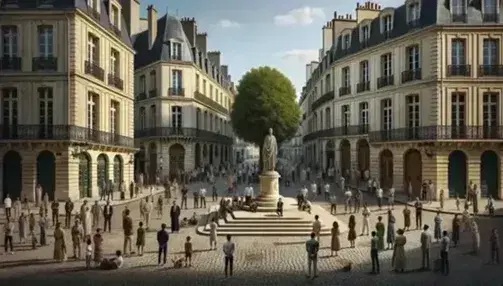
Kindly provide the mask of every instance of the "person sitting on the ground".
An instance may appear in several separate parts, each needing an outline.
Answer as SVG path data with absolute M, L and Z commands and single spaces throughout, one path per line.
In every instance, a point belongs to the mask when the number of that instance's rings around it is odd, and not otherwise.
M 310 215 L 311 213 L 312 205 L 310 201 L 309 200 L 305 200 L 303 205 L 302 210 L 308 212 Z
M 196 213 L 194 212 L 192 216 L 188 221 L 189 226 L 190 225 L 194 225 L 193 226 L 197 225 L 198 221 L 197 216 L 196 218 Z
M 256 201 L 252 200 L 250 203 L 250 211 L 252 212 L 256 212 L 258 207 L 258 205 Z
M 103 259 L 100 265 L 100 269 L 107 270 L 111 270 L 118 269 L 122 267 L 124 263 L 124 258 L 123 260 L 122 252 L 119 250 L 117 250 L 116 253 L 116 257 L 115 257 L 108 259 Z
M 180 222 L 180 228 L 183 228 L 188 226 L 189 225 L 189 221 L 185 216 Z

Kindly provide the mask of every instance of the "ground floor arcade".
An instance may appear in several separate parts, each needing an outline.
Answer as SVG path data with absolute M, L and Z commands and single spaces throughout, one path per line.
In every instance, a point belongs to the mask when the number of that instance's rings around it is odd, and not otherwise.
M 145 174 L 147 181 L 151 180 L 160 174 L 160 178 L 172 177 L 177 176 L 181 173 L 191 171 L 198 167 L 210 165 L 217 167 L 223 164 L 231 163 L 232 146 L 218 143 L 202 142 L 191 140 L 149 140 L 140 142 L 140 150 L 135 156 L 135 172 Z
M 441 188 L 451 196 L 459 195 L 464 196 L 470 182 L 480 187 L 484 183 L 487 187 L 487 193 L 496 198 L 503 199 L 503 192 L 501 187 L 503 183 L 503 162 L 501 158 L 502 151 L 499 144 L 470 142 L 445 142 L 427 145 L 418 143 L 384 144 L 369 144 L 366 138 L 351 138 L 313 141 L 304 146 L 306 162 L 313 168 L 321 168 L 325 170 L 330 166 L 334 166 L 338 174 L 346 174 L 358 170 L 362 175 L 365 170 L 369 170 L 370 176 L 377 179 L 385 189 L 392 186 L 401 191 L 411 183 L 414 195 L 419 196 L 422 182 L 430 180 L 434 182 L 437 190 L 437 197 Z
M 0 150 L 0 186 L 2 186 L 0 197 L 4 197 L 8 192 L 12 198 L 25 197 L 32 201 L 35 199 L 35 187 L 40 184 L 44 192 L 48 193 L 51 199 L 65 200 L 69 198 L 73 200 L 89 197 L 99 197 L 99 191 L 98 186 L 100 182 L 112 180 L 116 185 L 123 181 L 128 183 L 134 180 L 132 161 L 134 149 L 126 149 L 107 146 L 90 146 L 85 149 L 67 144 L 53 143 L 35 144 L 30 143 L 26 144 L 14 144 L 4 145 Z

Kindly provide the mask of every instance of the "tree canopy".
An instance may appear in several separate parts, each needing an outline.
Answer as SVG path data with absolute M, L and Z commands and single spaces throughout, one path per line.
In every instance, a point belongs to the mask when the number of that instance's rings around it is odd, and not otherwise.
M 283 141 L 289 139 L 295 135 L 299 126 L 301 113 L 300 109 L 296 100 L 296 93 L 294 87 L 288 78 L 276 69 L 268 67 L 260 67 L 252 69 L 245 74 L 241 80 L 237 89 L 238 93 L 234 103 L 231 115 L 231 120 L 234 131 L 238 137 L 248 142 L 254 143 L 261 146 L 269 128 L 272 128 L 279 145 Z

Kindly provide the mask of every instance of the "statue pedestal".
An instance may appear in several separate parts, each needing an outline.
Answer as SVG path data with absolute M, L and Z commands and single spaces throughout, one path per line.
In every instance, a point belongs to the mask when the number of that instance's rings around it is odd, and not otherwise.
M 276 207 L 279 197 L 280 199 L 279 190 L 279 182 L 280 174 L 275 171 L 270 171 L 262 173 L 259 177 L 260 177 L 260 193 L 256 200 L 258 206 L 257 211 L 262 212 L 276 212 Z

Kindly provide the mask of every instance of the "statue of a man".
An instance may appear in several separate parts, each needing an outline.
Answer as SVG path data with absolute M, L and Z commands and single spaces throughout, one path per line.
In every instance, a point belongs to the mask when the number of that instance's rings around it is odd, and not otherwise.
M 264 142 L 262 149 L 262 154 L 263 172 L 274 171 L 276 166 L 277 154 L 278 150 L 277 143 L 275 136 L 274 137 L 272 128 L 269 128 L 269 134 L 265 137 Z

